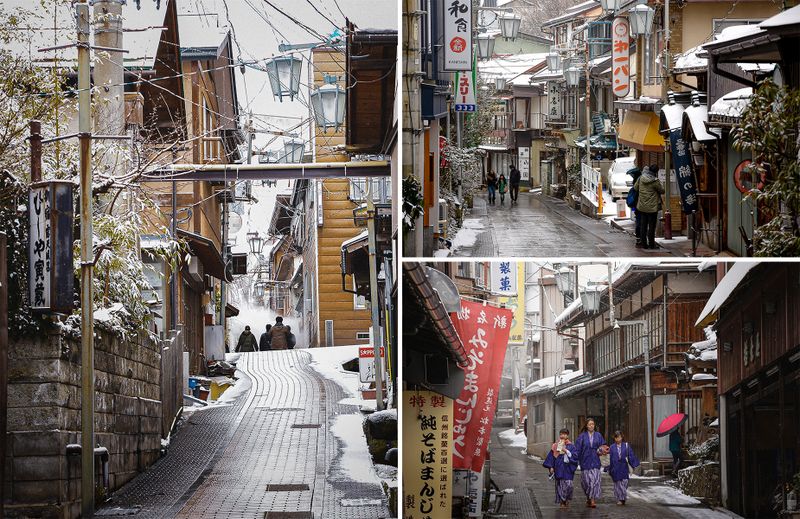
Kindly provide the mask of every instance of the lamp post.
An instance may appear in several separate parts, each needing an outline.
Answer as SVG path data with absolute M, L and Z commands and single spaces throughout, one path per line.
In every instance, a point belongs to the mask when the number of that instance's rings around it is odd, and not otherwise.
M 497 91 L 505 90 L 507 85 L 507 81 L 506 78 L 501 77 L 497 77 L 494 81 L 495 81 L 495 87 Z
M 487 35 L 489 34 L 480 34 L 475 38 L 477 43 L 478 55 L 479 59 L 484 60 L 490 60 L 494 52 L 495 41 L 494 37 Z
M 653 458 L 653 434 L 652 411 L 652 399 L 650 377 L 650 334 L 649 321 L 645 320 L 631 320 L 627 321 L 613 320 L 614 329 L 618 329 L 623 326 L 629 327 L 636 326 L 641 326 L 645 328 L 647 334 L 642 338 L 644 345 L 645 392 L 647 421 L 647 457 L 650 468 L 652 468 Z
M 617 12 L 621 5 L 621 0 L 600 0 L 600 4 L 604 12 L 607 14 L 611 13 L 612 14 Z
M 328 128 L 333 128 L 337 132 L 344 122 L 345 102 L 346 98 L 344 90 L 337 85 L 335 77 L 325 77 L 326 83 L 313 91 L 310 95 L 311 104 L 313 109 L 316 124 L 326 132 Z
M 305 143 L 301 140 L 293 137 L 284 141 L 284 159 L 286 163 L 298 163 L 302 162 L 305 147 Z
M 272 90 L 274 96 L 279 98 L 282 103 L 284 97 L 289 97 L 291 101 L 298 94 L 302 61 L 299 57 L 291 56 L 281 56 L 270 59 L 266 63 L 266 67 Z
M 511 38 L 512 42 L 518 35 L 521 23 L 521 17 L 513 13 L 505 13 L 499 16 L 499 23 L 501 32 L 501 36 L 507 40 Z
M 258 255 L 262 253 L 264 242 L 263 238 L 260 237 L 258 232 L 249 232 L 245 235 L 250 248 L 251 253 Z

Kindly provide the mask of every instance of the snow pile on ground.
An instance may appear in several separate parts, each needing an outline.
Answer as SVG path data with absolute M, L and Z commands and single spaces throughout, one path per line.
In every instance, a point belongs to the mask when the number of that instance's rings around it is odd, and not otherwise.
M 501 431 L 499 434 L 500 439 L 506 444 L 513 448 L 527 449 L 527 438 L 523 432 L 511 428 Z
M 364 407 L 367 403 L 359 397 L 359 373 L 347 371 L 341 366 L 345 363 L 358 358 L 358 345 L 333 347 L 313 348 L 306 350 L 312 357 L 311 367 L 323 377 L 338 384 L 348 396 L 338 402 L 339 404 L 356 405 Z
M 342 444 L 339 454 L 329 469 L 329 477 L 331 481 L 354 482 L 380 485 L 380 481 L 372 463 L 372 459 L 367 448 L 366 439 L 362 428 L 363 418 L 360 414 L 337 415 L 330 430 Z
M 474 246 L 480 233 L 486 229 L 484 223 L 481 219 L 472 218 L 464 220 L 461 230 L 460 229 L 452 241 L 451 249 L 454 250 L 465 247 L 470 247 Z

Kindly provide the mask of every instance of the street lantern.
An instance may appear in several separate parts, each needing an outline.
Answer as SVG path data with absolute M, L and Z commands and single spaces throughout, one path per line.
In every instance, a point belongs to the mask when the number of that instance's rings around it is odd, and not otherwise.
M 580 84 L 581 69 L 575 66 L 572 66 L 564 72 L 564 73 L 568 87 L 576 87 Z
M 302 162 L 305 146 L 304 141 L 293 137 L 284 142 L 284 158 L 286 163 L 298 163 Z
M 265 283 L 261 282 L 256 282 L 253 287 L 254 296 L 257 298 L 263 298 L 265 294 Z
M 507 82 L 506 78 L 501 77 L 497 77 L 496 79 L 495 77 L 495 86 L 496 90 L 505 90 L 506 88 Z
M 616 13 L 621 6 L 621 0 L 599 0 L 602 8 L 605 13 Z
M 494 52 L 495 41 L 494 37 L 487 35 L 489 34 L 479 34 L 476 38 L 478 51 L 478 55 L 479 59 L 483 60 L 487 60 L 491 58 Z
M 246 238 L 249 245 L 251 253 L 256 254 L 261 254 L 263 249 L 264 244 L 264 240 L 260 237 L 258 231 L 254 232 L 249 232 L 246 234 Z
M 273 93 L 282 103 L 283 97 L 289 97 L 291 101 L 298 93 L 299 89 L 302 60 L 294 56 L 280 56 L 266 61 L 266 67 Z
M 338 131 L 339 127 L 343 124 L 345 115 L 345 91 L 335 83 L 335 78 L 326 78 L 327 83 L 314 90 L 310 95 L 314 115 L 317 125 L 325 131 L 329 128 L 334 128 L 334 131 Z
M 575 282 L 575 271 L 567 266 L 562 266 L 555 274 L 557 289 L 562 293 L 572 292 Z
M 651 34 L 654 20 L 655 10 L 644 4 L 638 4 L 629 10 L 630 32 L 633 36 L 647 35 Z
M 547 55 L 546 59 L 547 65 L 548 70 L 553 71 L 559 70 L 561 66 L 561 57 L 559 53 L 552 47 L 551 50 Z
M 589 285 L 580 294 L 582 304 L 585 311 L 591 314 L 598 313 L 600 309 L 601 298 L 603 285 Z
M 499 18 L 499 23 L 501 31 L 501 36 L 507 39 L 515 40 L 519 32 L 521 21 L 521 17 L 513 13 L 504 13 Z

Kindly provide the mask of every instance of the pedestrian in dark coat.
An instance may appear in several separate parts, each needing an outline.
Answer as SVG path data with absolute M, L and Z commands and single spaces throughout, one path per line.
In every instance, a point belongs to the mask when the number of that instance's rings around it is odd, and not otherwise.
M 627 491 L 629 480 L 629 471 L 628 466 L 636 469 L 641 463 L 628 443 L 624 441 L 624 437 L 620 431 L 614 431 L 614 442 L 610 447 L 609 455 L 610 461 L 609 466 L 603 469 L 610 474 L 614 485 L 614 495 L 617 500 L 617 505 L 624 506 L 627 499 Z
M 287 325 L 286 327 L 287 333 L 288 331 L 287 338 L 287 345 L 288 349 L 293 349 L 296 345 L 296 339 L 295 335 L 291 332 L 291 327 Z
M 559 441 L 553 444 L 543 464 L 544 467 L 549 469 L 550 476 L 555 478 L 555 502 L 559 504 L 561 509 L 567 508 L 569 503 L 573 496 L 573 481 L 578 462 L 576 447 L 569 439 L 569 430 L 565 428 L 560 430 Z
M 496 199 L 497 179 L 497 175 L 493 170 L 489 170 L 486 177 L 487 185 L 488 197 L 488 201 L 491 205 L 495 204 Z
M 254 352 L 258 351 L 258 344 L 257 340 L 255 336 L 250 330 L 249 324 L 240 335 L 237 344 L 235 351 L 238 352 Z
M 576 441 L 577 454 L 581 470 L 581 486 L 587 498 L 587 507 L 595 508 L 597 499 L 601 498 L 600 470 L 601 466 L 599 456 L 604 453 L 604 446 L 607 450 L 602 434 L 595 430 L 596 425 L 593 418 L 589 418 L 586 423 L 586 430 L 580 434 Z
M 288 348 L 288 336 L 290 332 L 287 330 L 287 326 L 283 325 L 283 318 L 279 315 L 276 319 L 276 324 L 271 329 L 267 336 L 270 338 L 270 346 L 272 350 L 283 350 Z
M 639 193 L 635 187 L 631 187 L 631 188 L 626 199 L 626 203 L 631 210 L 631 212 L 635 220 L 635 227 L 636 247 L 643 247 L 644 243 L 641 231 L 642 223 L 641 215 L 636 208 Z M 641 171 L 637 168 L 633 168 L 626 173 L 632 177 L 634 185 L 641 175 Z
M 498 182 L 498 191 L 500 195 L 501 205 L 503 205 L 508 183 L 505 175 L 501 173 Z
M 513 203 L 517 201 L 519 192 L 519 188 L 521 179 L 521 172 L 512 164 L 510 167 L 510 174 L 509 178 L 510 190 L 511 202 Z
M 682 455 L 681 446 L 683 441 L 679 431 L 677 429 L 669 434 L 669 449 L 673 457 L 673 476 L 677 476 L 678 471 L 682 460 Z
M 644 171 L 639 179 L 634 183 L 634 187 L 638 192 L 637 212 L 641 214 L 642 222 L 640 231 L 644 244 L 644 248 L 656 249 L 655 238 L 655 233 L 657 221 L 657 216 L 662 207 L 662 201 L 661 196 L 665 191 L 663 186 L 657 177 L 658 166 L 652 165 Z
M 270 350 L 270 341 L 269 332 L 272 327 L 271 323 L 266 325 L 266 330 L 261 336 L 259 342 L 259 351 L 266 351 Z

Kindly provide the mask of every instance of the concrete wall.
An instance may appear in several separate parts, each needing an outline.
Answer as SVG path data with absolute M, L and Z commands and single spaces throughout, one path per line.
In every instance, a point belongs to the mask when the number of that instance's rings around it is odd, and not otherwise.
M 66 444 L 80 443 L 81 374 L 80 342 L 55 335 L 13 342 L 9 349 L 8 425 L 5 492 L 6 500 L 5 509 L 6 517 L 45 517 L 74 518 L 80 514 L 80 457 L 65 455 Z M 135 337 L 128 341 L 98 330 L 95 345 L 95 441 L 110 452 L 110 490 L 119 488 L 158 459 L 161 447 L 160 346 L 145 337 Z M 103 483 L 98 471 L 97 484 Z

